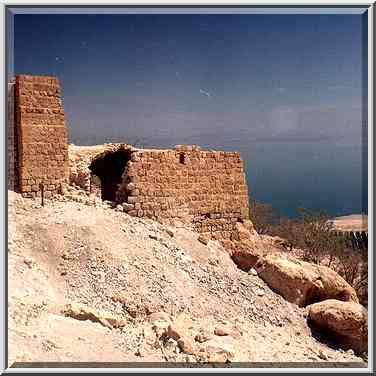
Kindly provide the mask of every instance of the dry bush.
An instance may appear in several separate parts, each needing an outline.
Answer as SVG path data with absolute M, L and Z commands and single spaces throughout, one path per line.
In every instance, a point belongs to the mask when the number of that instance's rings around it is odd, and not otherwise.
M 347 246 L 343 251 L 341 256 L 336 259 L 333 267 L 332 265 L 332 269 L 336 270 L 349 284 L 353 286 L 356 291 L 360 301 L 360 303 L 366 307 L 368 307 L 368 260 L 367 251 L 355 250 Z
M 323 212 L 311 212 L 304 209 L 298 209 L 300 217 L 296 219 L 281 218 L 277 224 L 273 224 L 268 218 L 273 218 L 268 213 L 273 212 L 270 205 L 266 208 L 261 207 L 258 216 L 253 216 L 253 220 L 261 220 L 260 223 L 254 223 L 256 229 L 260 227 L 271 235 L 280 237 L 286 240 L 284 246 L 287 252 L 296 252 L 293 250 L 299 250 L 299 257 L 308 262 L 327 266 L 334 270 L 346 280 L 355 289 L 362 305 L 368 307 L 368 258 L 367 251 L 352 248 L 347 239 L 339 233 L 334 231 L 333 225 L 328 215 Z
M 276 216 L 273 210 L 272 205 L 254 200 L 250 202 L 250 206 L 249 210 L 250 218 L 258 234 L 262 235 L 265 234 L 270 233 Z

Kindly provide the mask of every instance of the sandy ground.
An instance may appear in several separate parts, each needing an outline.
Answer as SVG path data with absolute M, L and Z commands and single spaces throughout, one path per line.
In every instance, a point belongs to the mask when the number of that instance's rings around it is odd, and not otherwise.
M 239 270 L 223 248 L 216 242 L 210 241 L 207 246 L 197 241 L 198 235 L 183 226 L 173 227 L 161 225 L 149 220 L 134 218 L 100 203 L 90 206 L 71 201 L 48 201 L 43 208 L 35 201 L 22 199 L 19 195 L 9 192 L 9 240 L 8 259 L 9 293 L 9 366 L 15 362 L 75 362 L 199 362 L 203 353 L 210 353 L 232 362 L 306 362 L 317 365 L 326 362 L 361 362 L 362 367 L 367 365 L 351 351 L 344 351 L 321 342 L 313 336 L 305 318 L 305 309 L 287 302 L 272 290 L 256 275 Z M 181 326 L 184 336 L 193 349 L 190 354 L 182 351 L 174 340 L 161 343 L 158 325 L 151 324 L 150 313 L 166 313 L 174 324 Z M 121 327 L 110 326 L 106 321 L 96 322 L 92 319 L 78 320 L 63 313 L 67 306 L 73 303 L 115 317 L 123 323 Z M 230 329 L 232 335 L 218 336 L 213 332 L 219 325 Z M 200 333 L 207 337 L 207 341 L 200 343 L 194 339 Z

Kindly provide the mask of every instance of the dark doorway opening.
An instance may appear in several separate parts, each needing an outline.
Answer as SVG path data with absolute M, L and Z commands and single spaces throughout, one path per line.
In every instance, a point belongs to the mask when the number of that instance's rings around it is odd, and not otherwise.
M 120 149 L 114 152 L 110 152 L 101 157 L 96 158 L 91 164 L 89 168 L 93 174 L 99 177 L 101 184 L 101 200 L 116 201 L 116 194 L 123 180 L 123 176 L 127 163 L 131 158 L 131 150 Z

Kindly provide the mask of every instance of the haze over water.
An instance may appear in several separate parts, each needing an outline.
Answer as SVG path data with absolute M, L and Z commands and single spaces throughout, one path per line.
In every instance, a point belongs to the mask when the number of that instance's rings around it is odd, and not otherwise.
M 282 214 L 293 216 L 298 205 L 313 210 L 324 210 L 334 216 L 359 213 L 367 208 L 367 166 L 363 163 L 366 157 L 363 137 L 365 121 L 362 95 L 366 56 L 364 33 L 367 19 L 360 15 L 247 15 L 15 15 L 14 66 L 10 73 L 26 74 L 57 75 L 62 84 L 65 110 L 69 128 L 70 142 L 83 145 L 107 142 L 128 142 L 146 146 L 171 147 L 177 144 L 195 144 L 212 149 L 240 151 L 245 164 L 251 198 L 270 203 Z

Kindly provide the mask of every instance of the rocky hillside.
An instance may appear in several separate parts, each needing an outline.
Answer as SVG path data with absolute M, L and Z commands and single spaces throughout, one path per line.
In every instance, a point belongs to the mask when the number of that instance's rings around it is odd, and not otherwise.
M 311 311 L 303 304 L 299 305 L 274 286 L 266 261 L 247 271 L 240 270 L 222 245 L 214 241 L 205 241 L 183 224 L 176 222 L 170 226 L 132 217 L 110 205 L 89 197 L 82 192 L 68 192 L 65 198 L 50 200 L 41 208 L 40 203 L 9 192 L 9 246 L 8 250 L 9 292 L 9 365 L 15 362 L 65 361 L 128 362 L 309 362 L 316 364 L 320 362 L 360 362 L 360 366 L 366 366 L 364 359 L 354 354 L 354 350 L 324 341 L 306 322 Z

